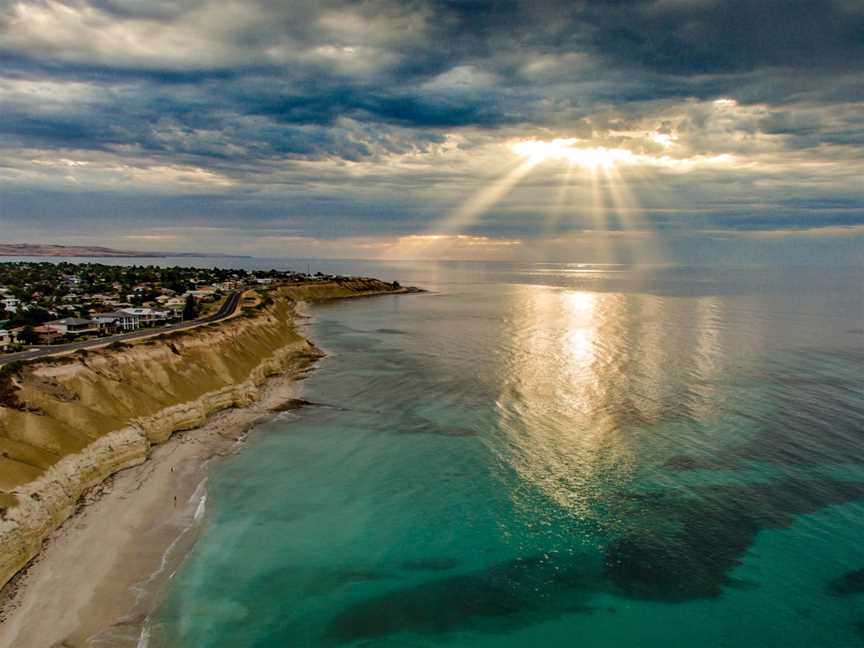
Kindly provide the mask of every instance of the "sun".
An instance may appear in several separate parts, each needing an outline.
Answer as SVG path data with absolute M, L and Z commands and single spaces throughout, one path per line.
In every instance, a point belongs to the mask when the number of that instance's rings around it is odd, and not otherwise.
M 436 224 L 436 231 L 442 230 L 452 234 L 458 234 L 477 221 L 480 216 L 497 204 L 543 163 L 556 163 L 566 166 L 566 172 L 561 175 L 561 186 L 556 194 L 555 205 L 550 211 L 547 221 L 553 225 L 559 222 L 572 201 L 569 197 L 572 189 L 588 180 L 591 193 L 589 206 L 580 203 L 582 209 L 589 209 L 597 229 L 605 229 L 607 216 L 616 218 L 616 224 L 627 223 L 638 218 L 639 208 L 625 178 L 622 167 L 644 164 L 644 157 L 628 149 L 586 145 L 587 141 L 576 138 L 558 138 L 550 140 L 523 138 L 507 141 L 506 145 L 519 160 L 514 161 L 505 172 L 478 190 L 455 208 L 441 221 Z M 585 173 L 574 173 L 580 167 Z
M 626 149 L 578 146 L 580 141 L 576 138 L 559 138 L 549 141 L 532 139 L 519 141 L 511 143 L 510 147 L 513 152 L 537 162 L 554 161 L 568 162 L 571 166 L 577 165 L 587 169 L 596 169 L 600 167 L 609 167 L 621 163 L 633 162 L 636 158 L 632 151 Z

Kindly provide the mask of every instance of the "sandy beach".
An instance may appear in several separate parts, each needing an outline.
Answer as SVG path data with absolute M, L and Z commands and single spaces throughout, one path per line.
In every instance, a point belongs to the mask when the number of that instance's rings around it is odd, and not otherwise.
M 137 646 L 146 617 L 164 584 L 168 581 L 198 533 L 206 505 L 206 476 L 209 462 L 233 452 L 255 422 L 274 415 L 273 411 L 297 396 L 299 376 L 285 375 L 272 378 L 266 383 L 260 400 L 245 408 L 225 410 L 212 416 L 204 427 L 175 434 L 169 441 L 153 448 L 149 461 L 116 474 L 88 495 L 78 511 L 54 534 L 38 557 L 6 587 L 0 611 L 0 648 L 28 648 L 104 646 Z

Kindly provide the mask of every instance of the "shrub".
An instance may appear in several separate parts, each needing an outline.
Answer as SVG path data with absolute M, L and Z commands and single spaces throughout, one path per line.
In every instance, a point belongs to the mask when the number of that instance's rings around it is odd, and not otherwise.
M 17 409 L 23 409 L 23 405 L 17 395 L 18 389 L 14 382 L 14 378 L 18 375 L 25 365 L 23 361 L 15 361 L 0 367 L 0 406 L 5 406 Z

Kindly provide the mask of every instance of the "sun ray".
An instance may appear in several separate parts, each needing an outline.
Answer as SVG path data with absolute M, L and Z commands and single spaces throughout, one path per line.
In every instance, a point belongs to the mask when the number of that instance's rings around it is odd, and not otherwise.
M 593 166 L 588 170 L 590 179 L 592 200 L 590 205 L 592 226 L 597 232 L 602 232 L 601 236 L 596 237 L 597 242 L 601 247 L 601 257 L 605 259 L 611 259 L 608 241 L 608 234 L 607 211 L 597 167 Z
M 425 236 L 431 241 L 437 236 L 456 236 L 470 233 L 481 217 L 509 194 L 541 163 L 566 165 L 560 176 L 560 183 L 547 206 L 542 228 L 544 233 L 559 244 L 580 231 L 597 245 L 599 255 L 611 261 L 631 261 L 636 248 L 644 248 L 647 253 L 644 258 L 654 260 L 661 258 L 656 232 L 645 217 L 643 208 L 623 171 L 636 173 L 631 178 L 643 178 L 637 167 L 645 163 L 646 156 L 624 149 L 585 145 L 587 141 L 572 138 L 546 141 L 532 139 L 510 142 L 509 149 L 524 159 L 506 170 L 489 184 L 477 191 L 440 221 L 430 224 Z M 572 223 L 564 222 L 571 217 Z M 634 246 L 638 237 L 640 244 Z
M 560 221 L 564 215 L 564 206 L 568 195 L 572 190 L 571 178 L 573 169 L 581 167 L 590 180 L 591 194 L 589 209 L 591 226 L 595 231 L 594 235 L 598 244 L 603 246 L 602 254 L 607 258 L 612 251 L 621 260 L 631 259 L 630 246 L 623 243 L 623 236 L 632 239 L 636 235 L 643 239 L 641 248 L 647 246 L 651 249 L 645 257 L 653 259 L 659 258 L 654 231 L 644 216 L 644 210 L 623 172 L 625 168 L 629 171 L 638 167 L 644 156 L 640 156 L 627 149 L 608 148 L 603 146 L 585 146 L 582 140 L 571 138 L 548 141 L 524 140 L 512 144 L 511 149 L 517 153 L 546 161 L 559 161 L 568 164 L 568 169 L 555 201 L 549 210 L 547 230 L 560 230 Z M 616 237 L 621 237 L 622 244 L 611 249 Z
M 514 168 L 500 177 L 490 185 L 477 192 L 467 201 L 448 215 L 444 220 L 435 224 L 435 231 L 441 233 L 457 233 L 463 231 L 465 227 L 475 222 L 477 218 L 502 199 L 540 162 L 542 158 L 536 157 L 530 157 Z
M 566 211 L 569 206 L 567 202 L 568 196 L 572 194 L 573 188 L 572 181 L 574 173 L 574 165 L 568 165 L 564 173 L 553 204 L 548 211 L 548 217 L 544 223 L 544 229 L 548 232 L 557 232 L 557 228 L 559 224 L 563 219 Z
M 631 190 L 628 183 L 620 169 L 613 165 L 604 165 L 603 170 L 606 181 L 606 185 L 618 220 L 624 231 L 632 233 L 640 232 L 645 234 L 640 246 L 645 259 L 656 259 L 663 258 L 658 243 L 658 239 L 653 228 L 644 217 L 644 211 Z

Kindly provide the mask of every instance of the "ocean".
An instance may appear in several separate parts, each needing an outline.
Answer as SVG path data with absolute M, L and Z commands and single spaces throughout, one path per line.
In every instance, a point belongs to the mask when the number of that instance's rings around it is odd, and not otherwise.
M 848 647 L 864 645 L 864 277 L 862 268 L 700 268 L 535 264 L 319 262 L 319 269 L 373 275 L 427 288 L 427 294 L 347 301 L 311 307 L 305 332 L 329 354 L 301 385 L 308 405 L 256 426 L 239 452 L 212 467 L 200 537 L 175 574 L 147 628 L 150 647 L 250 648 L 334 646 L 557 647 Z

